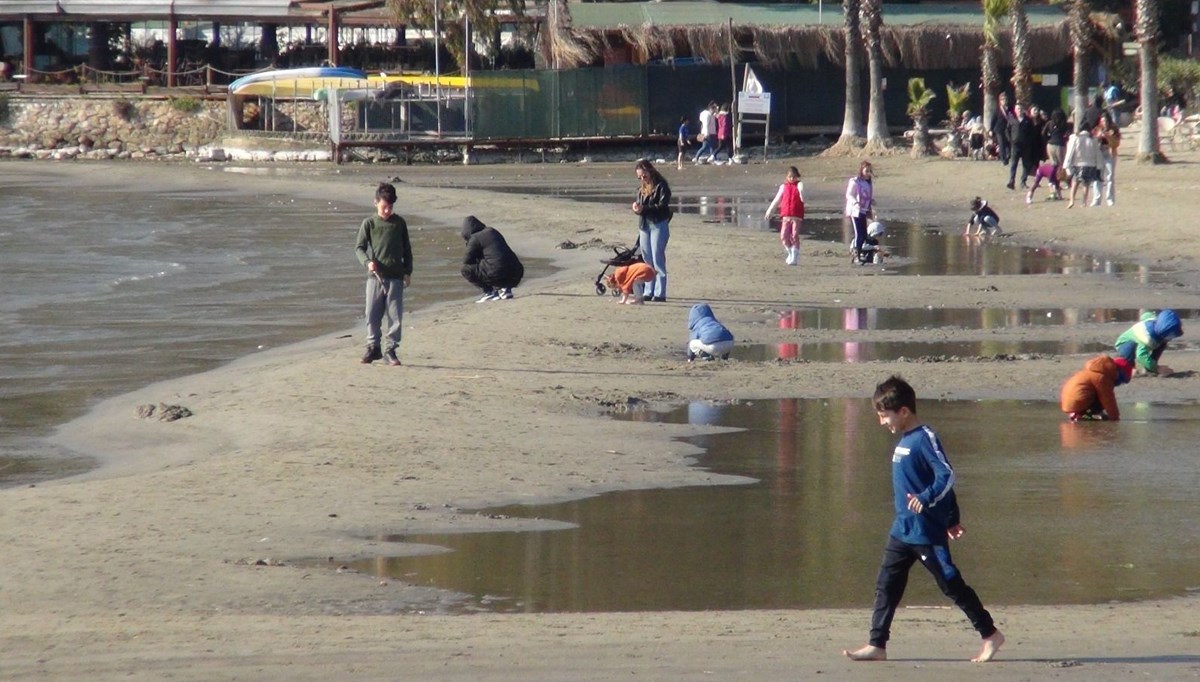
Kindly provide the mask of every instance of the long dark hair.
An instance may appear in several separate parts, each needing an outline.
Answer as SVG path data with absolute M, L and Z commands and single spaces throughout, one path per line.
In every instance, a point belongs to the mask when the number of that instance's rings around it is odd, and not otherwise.
M 648 159 L 639 159 L 635 165 L 635 170 L 642 170 L 644 174 L 639 192 L 639 196 L 648 196 L 661 184 L 666 184 L 666 180 Z

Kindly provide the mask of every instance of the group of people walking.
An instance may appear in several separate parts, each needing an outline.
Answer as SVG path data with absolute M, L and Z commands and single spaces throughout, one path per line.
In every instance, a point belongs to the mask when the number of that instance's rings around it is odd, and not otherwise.
M 1060 108 L 1048 115 L 1038 107 L 1017 103 L 1011 106 L 1007 93 L 1000 93 L 998 100 L 998 108 L 988 129 L 992 138 L 997 157 L 1008 169 L 1007 189 L 1016 190 L 1019 169 L 1020 188 L 1027 190 L 1025 203 L 1032 204 L 1036 190 L 1044 179 L 1053 190 L 1052 199 L 1063 199 L 1061 183 L 1069 179 L 1069 199 L 1067 207 L 1072 208 L 1081 188 L 1085 205 L 1098 206 L 1102 199 L 1110 206 L 1115 204 L 1115 176 L 1117 155 L 1121 134 L 1102 96 L 1097 96 L 1091 105 L 1071 123 Z M 1035 180 L 1031 186 L 1027 183 L 1031 177 Z
M 734 156 L 732 126 L 732 118 L 729 105 L 719 105 L 713 100 L 700 112 L 698 117 L 699 129 L 694 138 L 700 145 L 692 158 L 693 164 L 708 163 L 716 165 L 733 163 Z M 682 170 L 684 165 L 684 157 L 693 142 L 693 136 L 688 115 L 682 115 L 677 132 L 677 151 L 676 168 Z M 723 160 L 718 158 L 723 152 L 726 156 Z

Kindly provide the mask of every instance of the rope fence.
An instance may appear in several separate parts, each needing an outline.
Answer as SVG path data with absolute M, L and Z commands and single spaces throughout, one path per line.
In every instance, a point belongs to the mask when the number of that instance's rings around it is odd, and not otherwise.
M 77 85 L 84 89 L 88 86 L 166 87 L 171 76 L 167 69 L 145 64 L 136 69 L 122 70 L 109 70 L 97 69 L 85 63 L 57 70 L 29 69 L 28 74 L 14 77 L 19 91 L 23 85 Z M 204 87 L 209 88 L 220 88 L 245 75 L 269 69 L 252 69 L 228 71 L 211 65 L 184 62 L 174 74 L 174 86 L 184 88 Z

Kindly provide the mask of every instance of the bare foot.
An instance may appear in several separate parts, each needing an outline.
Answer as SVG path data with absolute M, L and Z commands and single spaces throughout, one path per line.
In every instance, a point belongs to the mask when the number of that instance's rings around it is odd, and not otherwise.
M 1072 209 L 1075 204 L 1073 200 L 1067 204 L 1066 208 L 1070 209 L 1071 207 Z
M 843 654 L 850 659 L 854 661 L 885 661 L 887 657 L 886 649 L 871 645 L 867 645 L 855 651 L 844 650 Z
M 989 637 L 983 639 L 983 644 L 979 653 L 976 657 L 971 659 L 972 662 L 979 663 L 983 663 L 992 660 L 1005 641 L 1005 636 L 998 630 Z

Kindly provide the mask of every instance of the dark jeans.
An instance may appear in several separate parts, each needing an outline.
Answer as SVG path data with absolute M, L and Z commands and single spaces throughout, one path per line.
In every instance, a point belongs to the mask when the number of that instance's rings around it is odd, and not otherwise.
M 965 613 L 975 630 L 985 639 L 996 632 L 993 620 L 972 588 L 967 585 L 952 562 L 948 545 L 910 545 L 889 536 L 877 579 L 875 603 L 869 641 L 871 645 L 885 649 L 890 636 L 890 627 L 907 585 L 909 571 L 914 563 L 918 561 L 932 574 L 940 589 Z
M 867 229 L 869 221 L 867 214 L 850 218 L 854 232 L 852 248 L 855 252 L 860 252 L 867 238 Z

